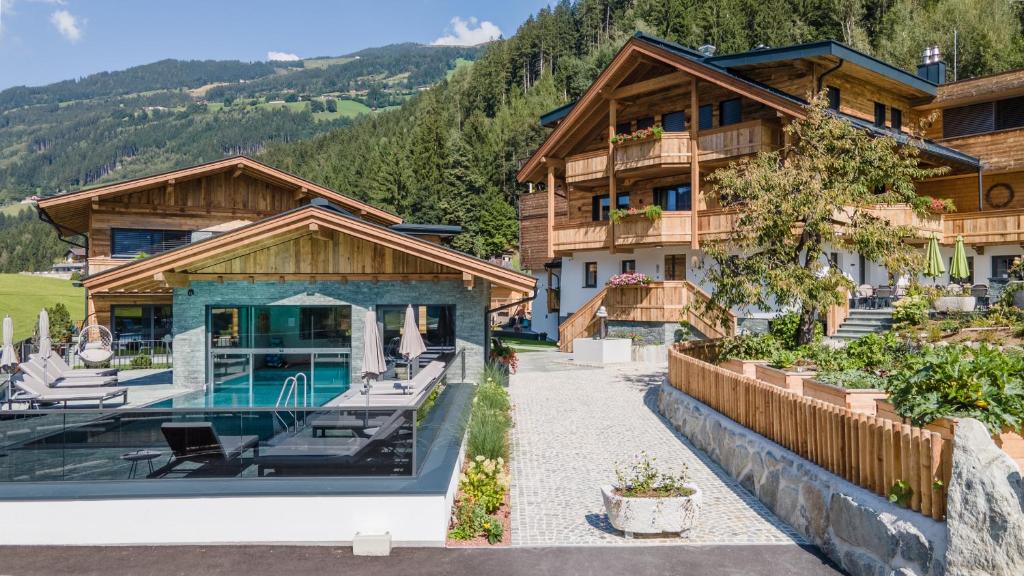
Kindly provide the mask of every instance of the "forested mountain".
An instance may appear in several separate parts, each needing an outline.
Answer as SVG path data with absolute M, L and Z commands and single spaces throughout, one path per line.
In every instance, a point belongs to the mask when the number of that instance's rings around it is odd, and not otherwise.
M 44 195 L 181 167 L 233 154 L 257 155 L 269 144 L 301 140 L 345 126 L 351 119 L 382 107 L 398 105 L 445 77 L 452 70 L 476 57 L 479 48 L 441 47 L 402 44 L 364 50 L 347 56 L 291 62 L 183 61 L 167 60 L 122 71 L 103 73 L 35 88 L 17 87 L 0 92 L 0 206 L 32 194 Z
M 70 247 L 58 239 L 51 226 L 40 220 L 33 208 L 9 213 L 0 212 L 0 272 L 12 272 L 49 270 L 55 259 L 61 257 Z
M 958 31 L 959 78 L 1024 66 L 1024 41 L 1021 34 L 1024 3 L 1007 0 L 661 0 L 564 0 L 531 16 L 511 38 L 490 44 L 484 55 L 473 64 L 394 111 L 355 121 L 352 125 L 314 139 L 271 148 L 264 159 L 287 170 L 394 211 L 413 222 L 460 224 L 468 231 L 456 239 L 458 247 L 484 257 L 515 247 L 517 238 L 515 205 L 522 188 L 513 180 L 520 159 L 527 157 L 547 134 L 538 124 L 539 114 L 579 96 L 634 30 L 643 30 L 689 46 L 716 44 L 719 54 L 747 50 L 759 44 L 777 46 L 828 38 L 838 39 L 912 71 L 924 46 L 938 44 L 946 55 L 953 54 L 953 29 Z

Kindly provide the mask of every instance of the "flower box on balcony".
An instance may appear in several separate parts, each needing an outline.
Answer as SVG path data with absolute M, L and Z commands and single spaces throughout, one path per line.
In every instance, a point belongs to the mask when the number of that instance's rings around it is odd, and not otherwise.
M 816 375 L 816 371 L 797 368 L 787 369 L 781 369 L 769 366 L 765 364 L 756 366 L 755 371 L 757 379 L 767 383 L 799 394 L 803 393 L 805 379 L 806 380 Z
M 803 396 L 814 398 L 832 404 L 844 407 L 853 411 L 870 415 L 875 415 L 877 405 L 876 400 L 888 398 L 888 393 L 883 390 L 875 389 L 862 389 L 846 388 L 821 382 L 812 378 L 805 381 L 803 387 Z
M 738 374 L 752 378 L 757 378 L 756 369 L 759 365 L 766 365 L 769 360 L 751 360 L 731 358 L 720 363 L 721 367 L 734 372 Z

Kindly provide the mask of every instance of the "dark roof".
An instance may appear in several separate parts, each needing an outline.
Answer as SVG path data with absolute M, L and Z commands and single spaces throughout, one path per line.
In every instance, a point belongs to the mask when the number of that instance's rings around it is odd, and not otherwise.
M 563 118 L 572 110 L 576 103 L 575 100 L 559 107 L 544 114 L 540 117 L 541 125 L 547 127 L 552 127 L 554 123 Z
M 911 144 L 916 146 L 924 152 L 931 155 L 937 156 L 949 161 L 959 163 L 977 170 L 981 168 L 981 161 L 977 158 L 926 139 L 913 137 L 907 133 L 877 126 L 866 120 L 845 114 L 837 114 L 842 118 L 848 121 L 856 127 L 867 130 L 876 135 L 893 137 L 899 144 Z
M 719 67 L 726 68 L 823 56 L 833 56 L 869 70 L 932 96 L 937 94 L 937 85 L 914 74 L 901 69 L 859 51 L 835 40 L 825 40 L 810 43 L 774 48 L 768 48 L 733 54 L 709 57 L 705 59 L 706 63 Z
M 456 235 L 462 232 L 462 227 L 455 225 L 423 224 L 416 224 L 404 223 L 390 226 L 390 229 L 397 232 L 413 235 L 436 235 L 443 236 Z

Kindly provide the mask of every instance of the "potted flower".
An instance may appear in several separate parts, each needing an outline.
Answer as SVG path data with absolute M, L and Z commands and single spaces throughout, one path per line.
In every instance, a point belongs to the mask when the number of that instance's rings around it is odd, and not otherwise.
M 492 338 L 490 357 L 491 361 L 499 366 L 504 371 L 510 374 L 515 374 L 518 366 L 518 357 L 515 349 L 510 346 L 503 343 L 498 338 Z
M 617 222 L 624 218 L 631 217 L 642 217 L 656 223 L 661 218 L 663 211 L 660 205 L 653 204 L 643 208 L 632 207 L 623 209 L 612 209 L 608 215 L 613 222 Z
M 635 286 L 649 286 L 651 282 L 651 278 L 642 273 L 636 272 L 628 272 L 614 275 L 607 281 L 606 285 L 613 288 Z
M 660 473 L 653 460 L 644 451 L 628 469 L 616 468 L 617 484 L 603 486 L 601 491 L 609 522 L 616 529 L 624 532 L 626 538 L 632 538 L 634 534 L 676 533 L 684 537 L 697 523 L 702 505 L 702 493 L 699 487 L 687 481 L 685 468 L 676 476 Z
M 612 136 L 609 140 L 610 143 L 615 144 L 637 141 L 642 141 L 650 139 L 660 139 L 665 131 L 661 125 L 656 125 L 651 127 L 639 129 L 629 133 L 622 133 Z

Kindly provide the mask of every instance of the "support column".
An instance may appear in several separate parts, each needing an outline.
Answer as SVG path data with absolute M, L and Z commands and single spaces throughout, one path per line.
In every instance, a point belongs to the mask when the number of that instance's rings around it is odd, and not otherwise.
M 614 161 L 614 145 L 611 140 L 615 136 L 617 120 L 617 101 L 614 99 L 609 99 L 608 149 L 608 157 L 607 161 L 608 183 L 609 211 L 617 208 L 617 188 Z M 614 254 L 615 248 L 615 225 L 614 221 L 609 221 L 609 239 L 610 249 Z
M 691 248 L 695 250 L 699 249 L 699 216 L 700 194 L 699 147 L 699 116 L 698 85 L 696 77 L 691 77 L 691 114 L 690 137 L 691 172 Z
M 552 163 L 548 163 L 547 172 L 547 231 L 546 256 L 550 261 L 554 256 L 553 227 L 555 216 L 555 189 L 556 185 L 555 174 L 555 167 Z

